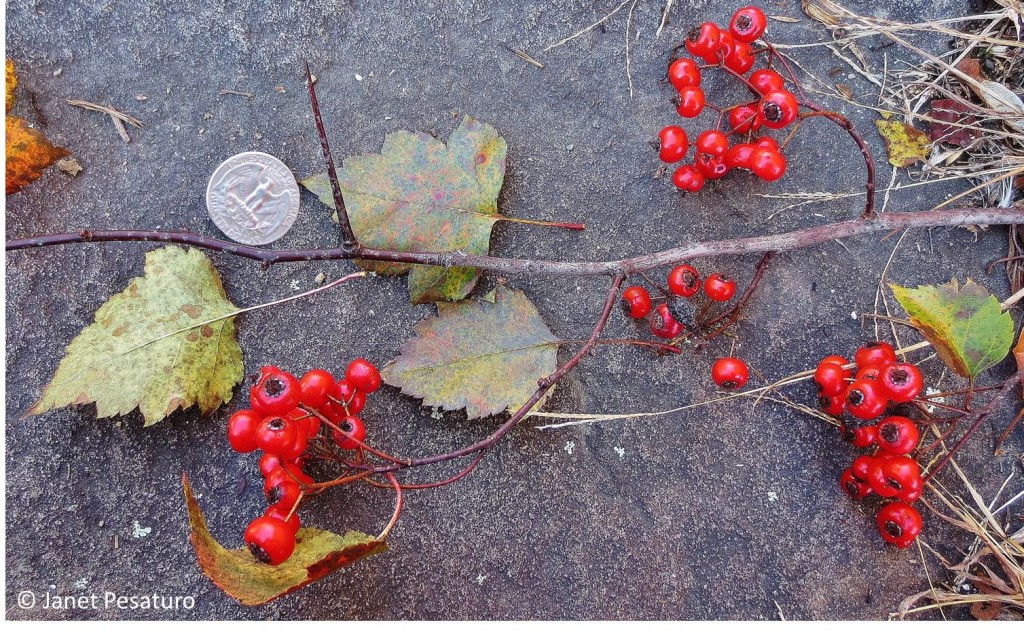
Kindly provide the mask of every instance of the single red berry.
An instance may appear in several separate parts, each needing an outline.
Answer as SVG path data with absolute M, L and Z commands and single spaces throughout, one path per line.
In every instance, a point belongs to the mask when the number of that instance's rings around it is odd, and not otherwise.
M 749 377 L 749 368 L 743 360 L 733 357 L 718 359 L 713 365 L 711 373 L 714 383 L 723 389 L 735 389 L 744 387 L 748 381 Z
M 694 296 L 701 289 L 701 279 L 699 273 L 693 266 L 686 264 L 682 264 L 673 268 L 669 273 L 667 279 L 669 289 L 673 294 L 687 298 Z
M 787 167 L 787 162 L 784 156 L 777 150 L 762 146 L 756 146 L 750 156 L 750 170 L 761 179 L 769 182 L 778 180 L 784 175 Z
M 860 500 L 872 494 L 871 486 L 864 480 L 857 478 L 854 474 L 852 468 L 847 468 L 843 473 L 840 479 L 840 485 L 843 491 L 853 499 Z
M 671 125 L 663 128 L 659 133 L 659 159 L 664 162 L 669 163 L 673 163 L 678 162 L 686 156 L 689 148 L 689 142 L 686 132 L 680 127 L 675 125 Z
M 361 418 L 354 416 L 347 416 L 338 425 L 339 429 L 343 431 L 334 430 L 333 435 L 334 442 L 341 448 L 347 450 L 353 450 L 359 447 L 359 443 L 365 441 L 365 427 Z
M 644 318 L 650 313 L 652 306 L 650 295 L 647 290 L 642 287 L 636 286 L 631 286 L 624 290 L 621 301 L 623 307 L 631 318 L 636 319 Z
M 919 465 L 915 460 L 905 455 L 894 455 L 883 452 L 879 452 L 869 468 L 867 479 L 871 486 L 873 491 L 882 497 L 890 498 L 895 497 L 912 500 L 919 496 L 922 485 Z
M 819 407 L 825 412 L 830 415 L 838 417 L 842 415 L 845 409 L 845 398 L 844 394 L 829 397 L 824 395 L 819 396 Z
M 858 370 L 855 376 L 855 379 L 865 379 L 878 382 L 880 377 L 880 369 L 876 366 L 866 366 Z
M 727 30 L 720 30 L 720 42 L 719 49 L 712 55 L 704 58 L 705 62 L 709 64 L 716 64 L 723 63 L 723 61 L 734 55 L 734 49 L 737 43 L 735 39 Z
M 781 129 L 792 123 L 797 117 L 799 113 L 799 105 L 795 96 L 787 90 L 783 89 L 765 94 L 760 103 L 759 108 L 765 126 L 771 129 Z
M 698 57 L 705 57 L 715 54 L 721 46 L 721 40 L 722 32 L 716 24 L 712 22 L 706 22 L 691 30 L 685 43 L 685 48 L 691 54 Z
M 280 506 L 276 505 L 268 508 L 264 513 L 264 517 L 276 519 L 288 526 L 293 535 L 296 534 L 301 527 L 301 523 L 297 511 L 293 511 L 287 510 Z M 291 517 L 288 518 L 289 513 L 291 513 Z
M 851 469 L 854 475 L 860 480 L 867 482 L 869 481 L 872 468 L 875 464 L 876 458 L 869 455 L 861 455 L 854 459 L 851 465 Z
M 758 109 L 753 105 L 748 104 L 737 106 L 729 111 L 729 119 L 731 130 L 736 133 L 745 133 L 759 129 L 762 123 L 759 117 Z
M 271 474 L 276 469 L 281 466 L 282 460 L 275 454 L 268 454 L 264 453 L 259 460 L 259 468 L 261 473 L 265 478 Z
M 773 138 L 769 136 L 762 136 L 757 138 L 754 142 L 755 146 L 767 148 L 779 151 L 779 146 L 777 141 Z
M 919 440 L 919 432 L 915 423 L 905 417 L 899 416 L 890 416 L 883 419 L 878 425 L 878 444 L 885 451 L 898 455 L 908 454 L 914 450 Z
M 705 95 L 701 88 L 694 86 L 687 86 L 679 90 L 677 108 L 677 113 L 684 118 L 692 118 L 698 116 L 704 108 L 705 102 Z
M 247 528 L 244 535 L 244 540 L 252 555 L 260 562 L 272 565 L 279 565 L 288 559 L 293 553 L 296 543 L 296 537 L 290 526 L 281 520 L 272 517 L 262 516 L 252 521 Z
M 687 58 L 680 58 L 672 62 L 668 69 L 668 78 L 671 84 L 678 90 L 685 87 L 694 86 L 699 86 L 701 81 L 701 72 L 697 64 L 694 60 Z
M 834 397 L 843 394 L 846 390 L 848 386 L 845 380 L 846 374 L 841 365 L 823 360 L 817 367 L 814 375 L 814 379 L 819 388 L 821 395 L 828 397 Z
M 262 416 L 251 410 L 239 410 L 229 418 L 227 431 L 229 443 L 234 451 L 241 453 L 250 453 L 258 448 L 255 439 L 256 428 L 262 420 Z
M 281 416 L 271 416 L 263 419 L 257 427 L 254 437 L 257 447 L 266 453 L 280 456 L 291 451 L 296 441 L 297 429 L 295 425 Z
M 881 371 L 880 382 L 888 397 L 895 403 L 906 403 L 918 396 L 923 388 L 924 384 L 922 375 L 915 365 L 905 363 L 890 364 Z
M 377 390 L 381 384 L 381 377 L 378 370 L 374 364 L 363 358 L 358 358 L 349 363 L 345 375 L 345 380 L 360 391 L 366 394 L 370 394 Z
M 855 427 L 851 425 L 841 424 L 840 429 L 841 435 L 843 439 L 858 448 L 867 448 L 877 443 L 878 434 L 876 426 L 871 425 Z
M 322 408 L 326 403 L 328 393 L 333 389 L 335 382 L 334 376 L 326 370 L 318 369 L 314 369 L 304 374 L 299 382 L 300 388 L 300 400 L 302 404 L 317 409 Z
M 668 305 L 663 303 L 657 307 L 650 317 L 650 327 L 653 334 L 658 337 L 667 339 L 676 337 L 682 333 L 684 326 L 674 319 L 669 310 Z
M 265 482 L 264 486 L 268 503 L 270 506 L 277 506 L 287 511 L 293 510 L 299 502 L 302 493 L 300 483 L 288 476 L 279 476 L 275 478 L 273 474 Z
M 265 416 L 284 414 L 300 405 L 301 387 L 297 379 L 292 375 L 274 367 L 263 367 L 260 378 L 250 391 L 250 398 L 252 409 Z
M 729 147 L 728 139 L 725 134 L 720 131 L 714 130 L 708 130 L 701 133 L 698 137 L 695 144 L 696 150 L 699 153 L 709 154 L 716 157 L 723 157 L 726 153 Z
M 730 22 L 729 29 L 731 33 L 738 41 L 749 43 L 754 41 L 763 35 L 767 27 L 767 19 L 762 10 L 755 6 L 746 6 L 739 9 L 734 13 Z
M 718 302 L 724 302 L 728 301 L 735 295 L 736 289 L 736 284 L 734 280 L 720 273 L 715 273 L 707 277 L 704 284 L 704 290 L 706 295 L 712 300 Z
M 784 89 L 784 80 L 782 76 L 774 70 L 768 69 L 759 69 L 751 74 L 748 80 L 750 84 L 754 87 L 759 94 L 766 94 Z
M 683 165 L 674 172 L 672 179 L 674 185 L 681 190 L 687 192 L 698 192 L 703 188 L 705 181 L 703 174 L 692 165 Z
M 839 355 L 829 355 L 822 359 L 820 363 L 836 363 L 841 366 L 845 366 L 851 362 L 843 356 Z M 846 369 L 845 376 L 849 378 L 853 376 L 853 369 Z
M 752 68 L 756 60 L 752 46 L 748 43 L 736 41 L 732 46 L 724 61 L 726 67 L 740 74 L 744 74 Z
M 723 158 L 704 153 L 697 153 L 694 160 L 694 165 L 697 169 L 705 178 L 717 180 L 725 176 L 729 170 L 724 161 Z
M 884 506 L 877 515 L 877 523 L 882 538 L 887 542 L 901 548 L 909 547 L 920 533 L 923 527 L 923 523 L 920 513 L 907 503 L 897 501 Z
M 294 482 L 298 484 L 313 484 L 313 479 L 303 471 L 301 466 L 290 462 L 279 462 L 277 466 L 264 476 L 265 478 L 264 491 L 269 494 L 270 490 L 276 486 L 278 482 L 285 481 Z
M 894 348 L 890 344 L 880 341 L 871 341 L 860 348 L 855 353 L 854 360 L 858 368 L 863 368 L 869 366 L 877 366 L 881 368 L 889 364 L 898 362 Z
M 858 419 L 867 420 L 876 418 L 884 412 L 887 404 L 887 400 L 877 383 L 869 380 L 855 380 L 848 388 L 845 396 L 847 410 Z
M 329 396 L 328 409 L 332 410 L 336 415 L 346 416 L 359 414 L 365 408 L 366 398 L 365 393 L 355 387 L 346 380 L 343 379 L 337 382 L 336 386 Z
M 752 153 L 756 146 L 748 143 L 741 143 L 731 147 L 726 154 L 724 160 L 727 167 L 731 169 L 741 168 L 745 169 L 749 169 L 750 165 L 750 158 Z

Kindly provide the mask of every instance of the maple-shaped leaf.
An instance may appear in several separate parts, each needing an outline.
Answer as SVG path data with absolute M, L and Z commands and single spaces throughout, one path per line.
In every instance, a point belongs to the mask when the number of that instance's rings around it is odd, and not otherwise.
M 934 286 L 919 286 L 915 289 L 890 285 L 894 295 L 918 330 L 933 346 L 940 357 L 951 370 L 964 377 L 973 377 L 1005 358 L 1013 342 L 1014 326 L 1010 315 L 1001 311 L 999 301 L 985 289 L 968 279 L 962 288 L 954 278 L 950 283 Z
M 15 102 L 14 92 L 17 85 L 17 78 L 13 62 L 6 60 L 6 110 L 5 121 L 6 135 L 5 139 L 6 153 L 6 194 L 10 195 L 19 191 L 30 183 L 39 178 L 43 170 L 59 159 L 70 154 L 66 150 L 53 146 L 40 131 L 30 127 L 25 120 L 9 114 Z
M 227 299 L 219 275 L 207 256 L 199 250 L 170 246 L 147 253 L 143 277 L 134 278 L 125 290 L 113 296 L 96 311 L 94 321 L 70 343 L 56 373 L 28 414 L 38 414 L 57 407 L 95 402 L 98 418 L 126 414 L 139 407 L 148 427 L 178 409 L 198 405 L 202 413 L 208 413 L 230 400 L 233 388 L 243 377 L 242 353 L 236 339 L 234 317 L 225 317 L 238 309 Z
M 258 562 L 246 548 L 226 549 L 211 536 L 200 507 L 193 494 L 187 475 L 183 475 L 183 485 L 191 532 L 190 538 L 201 569 L 220 589 L 244 605 L 260 605 L 298 589 L 362 558 L 386 551 L 386 541 L 360 532 L 348 531 L 343 537 L 329 531 L 303 527 L 296 533 L 297 545 L 291 557 L 280 565 L 272 566 Z
M 459 251 L 476 254 L 488 254 L 491 228 L 498 220 L 497 199 L 505 173 L 506 143 L 491 126 L 466 116 L 446 144 L 427 134 L 398 131 L 387 135 L 380 153 L 354 156 L 345 159 L 339 173 L 339 180 L 352 228 L 358 240 L 367 247 L 414 252 L 444 252 Z M 409 273 L 408 283 L 413 304 L 463 299 L 475 285 L 479 271 L 470 267 L 440 267 L 363 261 L 361 266 L 385 274 Z M 334 205 L 329 179 L 325 173 L 305 179 L 302 184 L 333 209 Z
M 889 162 L 896 167 L 907 167 L 928 158 L 931 142 L 927 134 L 900 120 L 876 120 L 875 124 L 886 145 Z
M 399 357 L 384 368 L 383 377 L 387 383 L 401 388 L 404 393 L 423 400 L 423 404 L 449 410 L 465 409 L 469 419 L 480 418 L 520 407 L 536 391 L 538 379 L 548 376 L 557 369 L 557 349 L 559 341 L 548 329 L 534 306 L 522 292 L 498 286 L 491 299 L 473 300 L 451 304 L 438 303 L 438 316 L 427 317 L 414 327 L 415 336 L 401 346 Z

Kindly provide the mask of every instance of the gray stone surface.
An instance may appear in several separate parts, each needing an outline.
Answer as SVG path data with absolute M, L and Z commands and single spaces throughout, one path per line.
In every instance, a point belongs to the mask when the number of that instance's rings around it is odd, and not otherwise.
M 139 415 L 97 422 L 91 408 L 58 410 L 36 418 L 21 418 L 55 369 L 65 347 L 107 297 L 141 272 L 145 244 L 68 246 L 7 256 L 7 617 L 14 619 L 95 619 L 778 618 L 884 618 L 904 596 L 928 586 L 917 554 L 883 546 L 872 513 L 841 496 L 835 481 L 854 453 L 829 426 L 773 404 L 728 403 L 640 422 L 615 422 L 551 431 L 519 428 L 462 484 L 411 495 L 390 550 L 265 607 L 241 608 L 201 575 L 188 542 L 179 475 L 189 471 L 216 537 L 238 546 L 244 526 L 262 508 L 254 456 L 231 453 L 223 435 L 228 409 L 206 419 L 187 411 L 144 431 Z M 304 59 L 313 67 L 336 156 L 377 150 L 385 134 L 398 129 L 434 130 L 444 139 L 466 112 L 494 125 L 509 142 L 508 174 L 499 204 L 507 215 L 587 222 L 587 232 L 574 233 L 510 224 L 496 227 L 491 250 L 499 255 L 595 260 L 653 251 L 687 241 L 778 232 L 858 215 L 860 199 L 790 209 L 769 219 L 782 202 L 756 195 L 789 191 L 860 191 L 863 165 L 847 137 L 818 120 L 794 142 L 788 177 L 774 186 L 735 176 L 685 200 L 675 193 L 645 142 L 676 118 L 661 78 L 669 50 L 695 21 L 726 20 L 735 3 L 677 2 L 664 35 L 654 38 L 662 2 L 637 3 L 631 52 L 635 95 L 630 99 L 624 69 L 625 10 L 596 30 L 544 55 L 537 51 L 604 15 L 612 2 L 287 2 L 51 2 L 8 0 L 7 55 L 18 63 L 22 83 L 18 113 L 45 120 L 48 137 L 73 152 L 85 170 L 73 180 L 53 170 L 7 202 L 7 237 L 92 228 L 184 228 L 219 237 L 202 204 L 207 175 L 223 158 L 243 150 L 276 154 L 301 177 L 323 169 L 301 73 Z M 807 368 L 827 352 L 851 352 L 873 333 L 850 316 L 871 310 L 880 272 L 896 241 L 873 236 L 778 255 L 739 329 L 735 351 L 771 380 Z M 403 281 L 376 279 L 307 301 L 245 315 L 238 324 L 248 372 L 270 361 L 299 372 L 315 366 L 337 368 L 358 354 L 384 363 L 431 307 L 409 305 Z M 723 339 L 701 353 L 656 360 L 638 348 L 602 347 L 562 385 L 547 409 L 571 412 L 658 411 L 712 398 L 709 365 L 731 345 Z M 894 283 L 927 283 L 971 276 L 1005 297 L 1008 287 L 1001 273 L 986 277 L 985 264 L 1005 251 L 1006 230 L 935 229 L 908 233 L 889 272 Z M 469 422 L 455 413 L 436 419 L 394 389 L 384 388 L 366 412 L 373 441 L 402 454 L 448 451 L 487 435 L 497 420 Z M 271 267 L 213 254 L 232 301 L 247 306 L 313 287 L 318 272 L 335 279 L 352 266 L 322 262 Z M 605 290 L 604 281 L 513 277 L 508 282 L 528 292 L 553 330 L 564 337 L 584 336 Z M 196 597 L 193 611 L 20 610 L 15 599 L 22 590 L 63 595 L 154 593 Z M 391 513 L 390 493 L 357 487 L 320 497 L 305 511 L 307 525 L 376 531 Z M 1007 476 L 1022 445 L 1019 431 L 1003 458 L 986 456 L 996 425 L 982 430 L 964 465 L 986 496 Z M 324 247 L 337 242 L 326 208 L 305 193 L 298 222 L 277 247 Z M 911 19 L 957 15 L 966 8 L 960 1 L 848 1 L 857 10 Z M 797 50 L 799 62 L 827 79 L 832 68 L 867 103 L 875 90 L 822 48 Z M 145 121 L 126 146 L 104 116 L 64 105 L 69 97 L 111 104 Z M 894 211 L 930 208 L 950 191 L 929 185 L 895 193 L 888 207 Z M 968 540 L 928 517 L 928 543 L 953 556 Z M 771 25 L 777 41 L 817 41 L 824 32 L 807 21 Z M 699 262 L 747 280 L 757 256 Z M 880 157 L 884 151 L 867 111 L 845 108 Z M 645 335 L 617 313 L 608 331 L 613 336 Z M 769 13 L 801 17 L 796 1 L 770 1 Z M 519 60 L 507 47 L 526 49 L 544 61 L 544 70 Z M 788 391 L 798 401 L 811 402 L 810 387 Z M 882 158 L 878 185 L 886 186 L 891 172 Z M 890 64 L 914 58 L 890 47 Z M 925 365 L 933 382 L 942 371 L 934 359 Z M 252 93 L 253 98 L 218 94 L 226 88 Z M 984 380 L 1008 374 L 1004 364 Z

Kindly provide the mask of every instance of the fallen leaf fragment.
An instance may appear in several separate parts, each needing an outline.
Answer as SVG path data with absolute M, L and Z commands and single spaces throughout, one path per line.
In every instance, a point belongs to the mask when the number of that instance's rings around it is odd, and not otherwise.
M 968 105 L 953 99 L 940 99 L 931 102 L 929 116 L 933 120 L 930 124 L 928 135 L 931 141 L 940 141 L 956 147 L 962 147 L 968 145 L 981 135 L 980 130 L 964 126 L 977 124 L 977 120 L 972 114 L 972 110 Z
M 906 167 L 927 159 L 931 144 L 927 134 L 902 121 L 896 120 L 876 120 L 875 124 L 886 145 L 889 162 L 896 167 Z
M 1024 368 L 1024 329 L 1022 329 L 1019 339 L 1012 351 L 1015 359 L 1018 371 Z M 1024 390 L 1022 390 L 1022 397 L 1024 397 Z M 1024 384 L 1024 378 L 1022 378 L 1022 384 Z
M 66 157 L 59 160 L 56 165 L 60 171 L 72 177 L 72 178 L 78 175 L 83 169 L 79 162 L 73 157 Z
M 5 141 L 6 153 L 6 194 L 9 195 L 17 192 L 40 177 L 44 169 L 60 158 L 69 155 L 66 150 L 53 146 L 40 131 L 29 126 L 25 120 L 9 114 L 15 102 L 15 91 L 18 81 L 13 61 L 6 60 L 6 108 L 5 123 L 6 137 Z

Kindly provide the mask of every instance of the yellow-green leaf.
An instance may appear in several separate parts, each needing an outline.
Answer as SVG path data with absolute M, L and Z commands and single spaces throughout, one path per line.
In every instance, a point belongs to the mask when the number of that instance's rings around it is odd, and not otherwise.
M 295 551 L 289 559 L 275 567 L 257 562 L 247 548 L 225 549 L 210 533 L 200 507 L 193 494 L 187 475 L 183 475 L 183 484 L 191 531 L 190 537 L 201 569 L 220 589 L 244 605 L 259 605 L 296 590 L 362 558 L 386 551 L 386 541 L 360 532 L 350 531 L 343 536 L 327 531 L 310 528 L 299 529 Z
M 1005 358 L 1013 342 L 1014 325 L 1010 315 L 1001 311 L 999 301 L 985 289 L 968 279 L 962 288 L 955 279 L 949 283 L 936 286 L 919 286 L 915 289 L 891 285 L 891 289 L 917 329 L 933 345 L 940 357 L 951 370 L 964 377 L 973 377 Z
M 401 347 L 399 358 L 384 368 L 383 377 L 387 383 L 401 388 L 404 393 L 422 399 L 424 405 L 440 407 L 448 411 L 465 408 L 469 419 L 488 416 L 521 406 L 536 391 L 538 379 L 553 373 L 557 366 L 557 339 L 546 326 L 534 306 L 522 292 L 500 287 L 493 294 L 480 301 L 465 301 L 453 304 L 438 303 L 438 316 L 426 318 L 414 327 L 415 336 Z
M 498 220 L 497 199 L 504 177 L 507 145 L 494 128 L 467 116 L 449 138 L 447 145 L 427 134 L 398 131 L 388 135 L 379 154 L 367 154 L 346 158 L 339 173 L 339 180 L 352 228 L 360 242 L 367 247 L 416 252 L 442 252 L 459 251 L 476 254 L 488 254 L 491 228 Z M 409 273 L 409 286 L 412 302 L 421 303 L 462 299 L 471 291 L 479 275 L 475 268 L 459 267 L 446 268 L 405 264 L 361 262 L 362 266 L 384 274 Z M 318 174 L 301 183 L 333 209 L 334 203 L 327 174 Z
M 895 167 L 907 167 L 928 158 L 931 142 L 927 134 L 900 120 L 876 120 L 875 124 L 886 145 L 889 162 Z
M 219 276 L 208 257 L 199 250 L 170 246 L 147 253 L 143 277 L 133 278 L 125 290 L 113 296 L 95 312 L 94 321 L 70 343 L 56 373 L 28 414 L 37 414 L 65 405 L 95 403 L 98 418 L 126 414 L 139 407 L 148 427 L 178 409 L 198 405 L 202 414 L 211 412 L 231 399 L 233 387 L 243 378 L 242 353 L 236 339 L 234 317 L 224 317 L 238 309 L 227 299 Z

